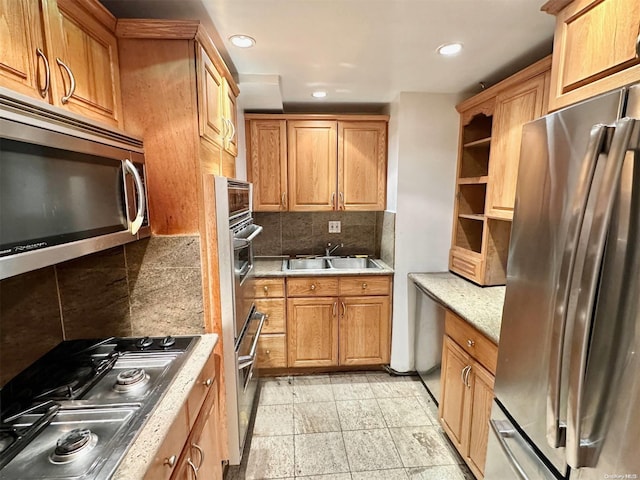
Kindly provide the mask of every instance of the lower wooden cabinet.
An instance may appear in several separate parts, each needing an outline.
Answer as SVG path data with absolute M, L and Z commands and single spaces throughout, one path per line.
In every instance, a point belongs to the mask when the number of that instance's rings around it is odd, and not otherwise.
M 257 359 L 257 367 L 262 368 L 287 368 L 287 348 L 286 305 L 284 279 L 279 277 L 272 279 L 256 279 L 254 283 L 257 298 L 255 302 L 256 310 L 265 314 L 265 322 L 258 342 Z
M 463 347 L 446 334 L 444 339 L 442 363 L 442 390 L 439 413 L 441 423 L 445 431 L 469 467 L 477 478 L 483 478 L 488 443 L 490 413 L 493 400 L 494 374 L 482 365 L 479 360 L 467 351 L 475 347 L 476 340 L 469 338 Z M 479 355 L 494 369 L 497 355 L 497 348 L 494 344 L 490 356 Z M 445 332 L 449 326 L 449 332 L 456 327 L 451 321 L 452 315 L 448 314 L 445 326 Z M 490 341 L 484 337 L 485 343 Z
M 287 304 L 288 328 L 288 363 L 290 367 L 333 366 L 338 365 L 338 310 L 337 298 L 327 297 L 317 298 L 298 298 L 288 299 Z
M 389 296 L 362 296 L 360 297 L 347 297 L 342 299 L 341 304 L 342 309 L 340 320 L 339 343 L 339 359 L 340 365 L 360 365 L 385 364 L 389 362 L 389 340 L 390 336 L 389 313 Z

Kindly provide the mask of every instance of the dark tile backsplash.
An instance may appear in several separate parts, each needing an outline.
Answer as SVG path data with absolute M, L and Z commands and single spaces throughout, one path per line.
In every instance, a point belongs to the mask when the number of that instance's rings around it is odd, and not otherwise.
M 323 254 L 328 243 L 335 245 L 341 243 L 345 245 L 334 252 L 339 255 L 366 254 L 380 258 L 383 223 L 383 216 L 381 212 L 258 212 L 255 215 L 255 222 L 264 227 L 263 233 L 255 240 L 255 254 L 261 256 L 284 255 L 316 255 Z M 341 221 L 341 234 L 328 233 L 328 221 Z
M 179 237 L 154 237 L 0 281 L 0 386 L 62 340 L 79 338 L 179 334 L 199 334 L 204 332 L 203 301 L 202 294 L 199 241 L 197 236 Z

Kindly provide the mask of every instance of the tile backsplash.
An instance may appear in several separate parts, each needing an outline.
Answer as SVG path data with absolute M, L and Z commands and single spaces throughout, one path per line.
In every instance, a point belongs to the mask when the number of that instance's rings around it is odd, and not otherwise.
M 204 325 L 199 236 L 185 236 L 181 237 L 154 237 L 104 251 L 0 281 L 0 386 L 4 384 L 41 355 L 65 339 L 105 337 L 204 333 Z
M 255 254 L 261 256 L 284 255 L 316 255 L 323 254 L 328 243 L 334 245 L 345 244 L 334 253 L 340 255 L 364 254 L 377 257 L 381 257 L 381 246 L 384 238 L 388 245 L 384 227 L 384 220 L 388 215 L 395 216 L 392 212 L 255 212 L 255 222 L 264 227 L 263 233 L 255 240 Z M 328 233 L 328 221 L 341 221 L 341 233 Z M 393 225 L 394 221 L 388 224 Z

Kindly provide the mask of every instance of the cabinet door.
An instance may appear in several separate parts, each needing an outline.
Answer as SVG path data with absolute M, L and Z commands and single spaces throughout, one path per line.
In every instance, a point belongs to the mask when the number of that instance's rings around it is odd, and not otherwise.
M 636 0 L 574 0 L 557 14 L 554 44 L 550 106 L 553 110 L 633 82 L 640 80 L 640 58 L 637 45 L 640 28 L 640 2 Z
M 224 86 L 224 117 L 228 127 L 228 131 L 226 132 L 225 145 L 224 147 L 227 152 L 235 158 L 238 152 L 237 141 L 237 103 L 235 94 L 229 85 L 227 80 L 223 78 Z
M 513 217 L 522 132 L 522 128 L 524 124 L 543 115 L 546 110 L 545 101 L 547 74 L 536 76 L 512 89 L 506 91 L 499 94 L 496 100 L 496 109 L 493 121 L 493 127 L 489 165 L 489 175 L 488 202 L 486 210 L 486 216 L 509 220 Z
M 468 453 L 467 462 L 475 475 L 479 478 L 483 477 L 485 463 L 486 459 L 489 430 L 489 422 L 493 398 L 494 377 L 478 363 L 474 362 L 470 373 L 468 382 L 470 386 L 471 406 L 469 414 L 469 424 Z
M 48 93 L 45 89 L 46 77 L 45 57 L 46 54 L 42 27 L 43 23 L 40 8 L 40 0 L 0 0 L 0 43 L 3 47 L 0 51 L 0 85 L 23 94 L 39 98 L 48 98 Z M 36 53 L 39 48 L 42 54 Z M 51 57 L 48 60 L 51 67 Z
M 288 351 L 289 367 L 334 366 L 338 365 L 338 333 L 337 298 L 321 298 L 296 298 L 288 300 L 287 311 Z
M 224 138 L 228 129 L 223 120 L 224 114 L 224 90 L 223 79 L 213 63 L 203 48 L 199 46 L 197 48 L 197 60 L 198 64 L 197 75 L 198 110 L 200 131 L 200 135 L 217 144 L 224 148 Z
M 248 171 L 249 179 L 253 184 L 253 206 L 255 211 L 287 211 L 287 169 L 286 120 L 250 120 L 248 124 L 249 164 Z
M 386 134 L 387 128 L 386 122 L 338 122 L 338 208 L 344 210 L 383 211 L 386 205 L 386 184 L 387 150 Z
M 363 297 L 346 297 L 340 299 L 341 303 L 340 331 L 339 335 L 340 343 L 340 365 L 369 365 L 384 364 L 389 362 L 390 343 L 390 329 L 389 296 L 365 296 Z
M 201 455 L 198 465 L 197 478 L 211 480 L 222 480 L 222 466 L 220 450 L 220 441 L 218 435 L 219 427 L 216 423 L 218 417 L 216 413 L 217 411 L 217 398 L 216 403 L 212 408 L 211 411 L 200 436 L 194 443 L 200 448 L 201 452 L 197 452 Z M 198 457 L 198 454 L 193 455 Z
M 52 70 L 53 103 L 78 113 L 115 126 L 121 126 L 121 103 L 120 78 L 117 41 L 114 34 L 98 21 L 79 7 L 78 3 L 70 0 L 58 0 L 57 24 L 60 28 L 55 30 L 58 37 L 51 49 L 55 56 L 55 60 L 50 61 Z
M 442 389 L 439 413 L 443 427 L 452 441 L 460 452 L 465 452 L 467 426 L 465 424 L 465 412 L 468 401 L 467 387 L 465 383 L 467 370 L 470 365 L 470 357 L 449 338 L 445 336 L 443 347 L 442 368 Z
M 186 407 L 182 407 L 179 412 L 150 465 L 145 473 L 144 480 L 167 480 L 170 478 L 187 478 L 185 473 L 179 473 L 182 468 L 182 463 L 178 462 L 181 452 L 189 434 L 189 429 L 187 411 Z
M 288 121 L 288 137 L 289 211 L 322 211 L 333 210 L 337 204 L 337 123 L 333 121 L 317 121 Z

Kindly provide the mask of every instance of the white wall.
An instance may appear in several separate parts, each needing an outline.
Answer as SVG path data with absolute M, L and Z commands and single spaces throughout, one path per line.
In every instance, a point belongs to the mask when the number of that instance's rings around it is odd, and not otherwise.
M 431 272 L 448 270 L 448 254 L 451 240 L 459 119 L 455 106 L 460 99 L 458 95 L 421 93 L 401 93 L 390 106 L 388 178 L 389 182 L 388 209 L 396 211 L 393 319 L 391 367 L 398 371 L 414 371 L 412 302 L 414 297 L 408 287 L 407 275 L 411 272 Z

